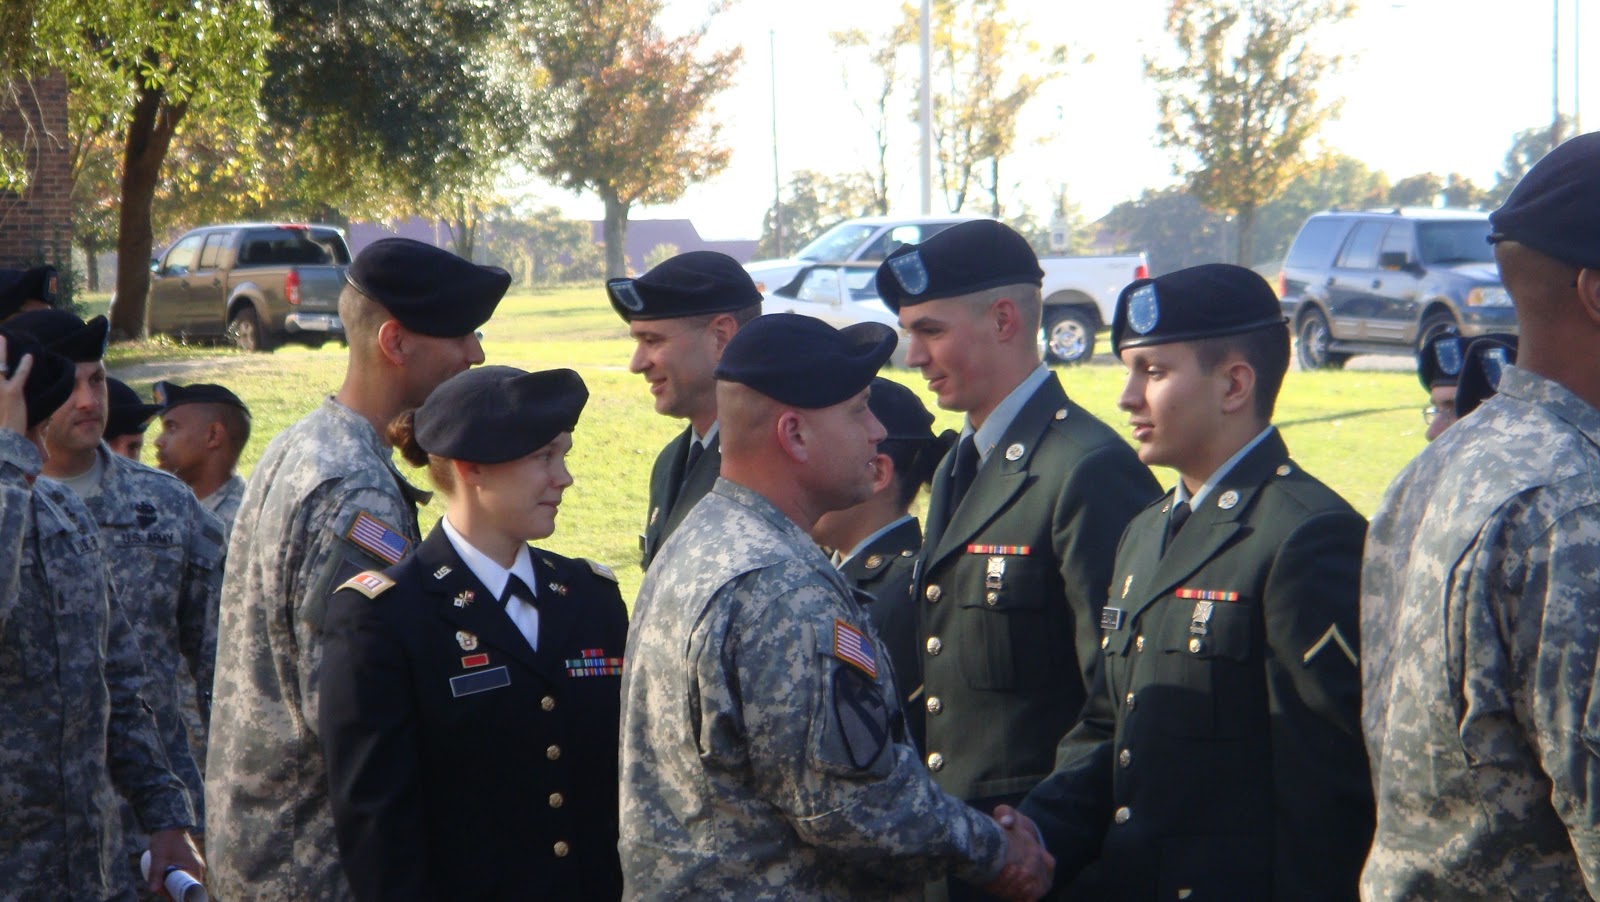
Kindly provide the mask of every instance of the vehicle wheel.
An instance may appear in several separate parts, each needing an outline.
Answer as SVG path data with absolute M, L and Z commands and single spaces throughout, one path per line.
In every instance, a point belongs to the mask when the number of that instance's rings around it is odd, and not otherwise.
M 1424 345 L 1435 336 L 1441 333 L 1459 334 L 1459 328 L 1453 315 L 1446 311 L 1440 311 L 1429 315 L 1424 319 L 1417 333 L 1418 338 L 1415 350 L 1419 355 Z
M 1045 314 L 1045 355 L 1047 364 L 1078 365 L 1089 361 L 1093 357 L 1096 328 L 1092 317 L 1082 309 L 1074 306 L 1046 307 Z
M 253 307 L 245 306 L 236 313 L 231 322 L 228 330 L 236 346 L 241 350 L 249 352 L 267 352 L 273 349 L 275 343 L 263 327 Z
M 1301 317 L 1296 334 L 1297 357 L 1302 370 L 1342 369 L 1351 355 L 1330 352 L 1328 348 L 1331 336 L 1326 317 L 1319 309 L 1311 308 Z

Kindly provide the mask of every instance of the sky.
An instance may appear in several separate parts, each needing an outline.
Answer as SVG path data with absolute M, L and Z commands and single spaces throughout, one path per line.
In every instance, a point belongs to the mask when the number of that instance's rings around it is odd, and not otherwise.
M 1346 57 L 1342 71 L 1321 88 L 1324 97 L 1342 100 L 1341 114 L 1320 133 L 1320 147 L 1351 155 L 1396 180 L 1420 172 L 1461 173 L 1482 187 L 1491 186 L 1515 132 L 1551 122 L 1553 6 L 1560 5 L 1560 94 L 1563 113 L 1573 114 L 1575 86 L 1581 90 L 1580 120 L 1589 129 L 1600 128 L 1600 60 L 1574 71 L 1575 44 L 1600 35 L 1600 5 L 1560 0 L 1369 0 L 1349 20 L 1320 34 L 1325 51 Z M 713 18 L 707 44 L 743 47 L 744 59 L 734 84 L 717 102 L 716 115 L 733 160 L 724 172 L 671 205 L 634 208 L 631 219 L 690 218 L 706 239 L 757 238 L 774 190 L 773 121 L 776 95 L 778 170 L 785 184 L 793 171 L 807 169 L 831 175 L 866 169 L 873 141 L 867 118 L 853 105 L 872 85 L 872 72 L 834 49 L 828 32 L 846 26 L 881 32 L 898 17 L 899 0 L 736 0 L 734 7 Z M 1007 216 L 1024 204 L 1046 217 L 1061 190 L 1089 221 L 1147 189 L 1175 184 L 1173 153 L 1156 144 L 1156 88 L 1143 77 L 1143 57 L 1173 49 L 1164 27 L 1166 0 L 1009 0 L 1008 11 L 1029 24 L 1028 35 L 1042 43 L 1066 43 L 1072 60 L 1064 77 L 1051 84 L 1024 110 L 1015 155 L 1005 162 Z M 908 119 L 891 144 L 893 213 L 919 213 L 917 128 Z M 524 186 L 535 196 L 578 218 L 601 219 L 599 200 L 546 187 Z M 682 31 L 703 19 L 708 0 L 670 0 L 664 26 Z M 913 59 L 898 102 L 914 109 L 916 85 Z M 932 212 L 948 211 L 936 187 Z

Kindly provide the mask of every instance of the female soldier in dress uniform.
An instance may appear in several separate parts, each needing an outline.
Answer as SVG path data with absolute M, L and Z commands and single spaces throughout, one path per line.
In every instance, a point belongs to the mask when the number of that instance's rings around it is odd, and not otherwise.
M 872 621 L 887 648 L 903 702 L 907 724 L 918 749 L 925 748 L 918 609 L 910 594 L 915 561 L 923 539 L 920 523 L 908 512 L 921 487 L 930 484 L 939 462 L 956 440 L 953 430 L 936 436 L 931 429 L 934 418 L 913 391 L 900 384 L 877 376 L 872 382 L 868 405 L 887 432 L 874 461 L 874 496 L 858 506 L 822 515 L 811 532 L 821 546 L 836 549 L 838 567 L 851 584 L 873 597 L 867 607 Z
M 342 864 L 357 898 L 365 900 L 617 899 L 622 889 L 617 847 L 619 687 L 627 617 L 613 574 L 602 565 L 562 557 L 525 544 L 552 535 L 563 491 L 573 483 L 564 461 L 588 391 L 570 369 L 532 373 L 495 365 L 469 370 L 440 385 L 422 407 L 395 420 L 388 437 L 410 463 L 427 466 L 434 485 L 448 499 L 445 517 L 413 554 L 385 572 L 366 572 L 346 582 L 329 602 L 321 683 L 320 722 Z M 367 541 L 388 541 L 383 525 L 373 524 Z

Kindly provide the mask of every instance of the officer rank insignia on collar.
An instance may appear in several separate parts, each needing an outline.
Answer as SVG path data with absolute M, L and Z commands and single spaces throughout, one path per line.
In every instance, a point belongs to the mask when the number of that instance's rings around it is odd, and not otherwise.
M 352 589 L 369 598 L 373 599 L 396 584 L 395 580 L 378 571 L 366 571 L 348 580 L 339 587 L 339 589 Z
M 875 680 L 877 673 L 874 644 L 862 632 L 841 619 L 836 619 L 834 625 L 833 649 L 832 654 L 840 660 L 855 667 Z
M 566 585 L 552 581 L 548 583 L 548 588 L 560 596 L 565 596 L 568 594 L 569 590 Z
M 567 677 L 620 676 L 624 660 L 620 657 L 608 657 L 604 649 L 585 649 L 580 651 L 580 659 L 566 659 L 565 664 Z

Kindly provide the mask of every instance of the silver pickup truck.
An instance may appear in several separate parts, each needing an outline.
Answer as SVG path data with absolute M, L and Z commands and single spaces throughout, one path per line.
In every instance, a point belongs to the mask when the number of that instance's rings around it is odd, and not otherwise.
M 242 350 L 269 351 L 286 340 L 319 346 L 330 338 L 342 339 L 345 333 L 336 307 L 350 255 L 342 230 L 326 225 L 248 223 L 208 226 L 189 231 L 151 264 L 152 275 L 146 322 L 148 333 L 200 338 L 231 338 Z

